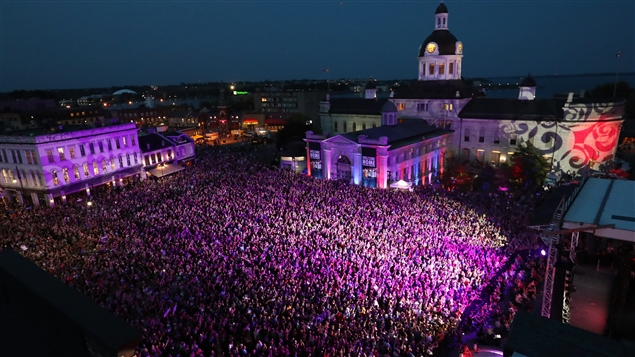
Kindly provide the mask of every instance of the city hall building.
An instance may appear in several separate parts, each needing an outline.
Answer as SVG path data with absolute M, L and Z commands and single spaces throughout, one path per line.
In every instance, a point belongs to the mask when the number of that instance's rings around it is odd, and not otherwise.
M 390 182 L 401 180 L 417 185 L 429 183 L 443 171 L 443 158 L 451 155 L 478 166 L 489 164 L 495 166 L 505 163 L 518 146 L 530 144 L 537 148 L 551 164 L 553 172 L 568 172 L 574 174 L 586 167 L 600 171 L 614 159 L 623 119 L 625 100 L 610 98 L 604 100 L 577 98 L 571 93 L 567 98 L 540 98 L 535 80 L 529 75 L 519 84 L 518 99 L 489 98 L 462 80 L 463 44 L 449 30 L 448 9 L 442 2 L 434 13 L 433 32 L 421 43 L 417 63 L 418 81 L 412 86 L 397 90 L 385 99 L 377 98 L 373 81 L 367 84 L 363 98 L 327 98 L 320 104 L 320 120 L 325 136 L 307 132 L 307 165 L 310 176 L 332 179 L 344 179 L 356 184 L 384 188 L 390 186 Z

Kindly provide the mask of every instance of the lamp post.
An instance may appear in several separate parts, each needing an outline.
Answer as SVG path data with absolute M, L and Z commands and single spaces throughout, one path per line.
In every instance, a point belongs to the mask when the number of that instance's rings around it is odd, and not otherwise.
M 16 165 L 17 181 L 14 177 L 13 182 L 15 184 L 16 184 L 18 180 L 20 184 L 20 195 L 21 201 L 20 203 L 24 205 L 24 189 L 20 172 L 17 166 Z

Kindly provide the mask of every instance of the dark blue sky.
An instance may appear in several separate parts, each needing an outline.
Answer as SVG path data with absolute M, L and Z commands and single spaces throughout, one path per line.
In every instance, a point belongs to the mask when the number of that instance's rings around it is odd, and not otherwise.
M 305 1 L 301 0 L 287 1 L 118 1 L 114 0 L 50 1 L 2 1 L 0 12 L 1 92 L 22 89 L 82 88 L 150 84 L 159 85 L 215 81 L 249 81 L 310 78 L 375 77 L 381 79 L 416 78 L 418 48 L 433 29 L 434 11 L 440 1 Z M 464 44 L 463 77 L 473 77 L 536 74 L 572 74 L 617 71 L 616 53 L 621 49 L 620 72 L 635 71 L 635 2 L 630 0 L 618 1 L 500 1 L 445 1 L 449 11 L 449 30 Z

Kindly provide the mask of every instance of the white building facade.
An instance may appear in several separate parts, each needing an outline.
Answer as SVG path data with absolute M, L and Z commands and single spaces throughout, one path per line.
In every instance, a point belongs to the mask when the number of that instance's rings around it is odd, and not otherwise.
M 91 187 L 105 184 L 122 185 L 124 180 L 131 177 L 143 178 L 141 174 L 142 165 L 136 126 L 131 123 L 103 127 L 87 128 L 68 128 L 53 133 L 39 132 L 28 130 L 0 136 L 0 183 L 5 199 L 15 199 L 25 204 L 38 204 L 54 205 L 56 201 L 62 202 L 66 201 L 66 196 L 84 190 L 89 196 Z

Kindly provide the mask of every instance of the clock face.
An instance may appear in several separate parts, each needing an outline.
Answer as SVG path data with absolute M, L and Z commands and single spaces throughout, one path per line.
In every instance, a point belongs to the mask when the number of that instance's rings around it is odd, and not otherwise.
M 426 47 L 427 52 L 429 53 L 433 53 L 436 49 L 436 45 L 433 43 L 429 43 Z
M 461 53 L 462 53 L 463 49 L 463 45 L 464 44 L 460 43 L 458 45 L 458 52 Z

